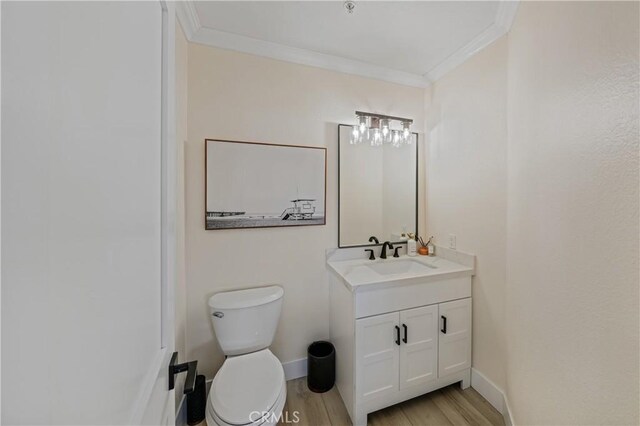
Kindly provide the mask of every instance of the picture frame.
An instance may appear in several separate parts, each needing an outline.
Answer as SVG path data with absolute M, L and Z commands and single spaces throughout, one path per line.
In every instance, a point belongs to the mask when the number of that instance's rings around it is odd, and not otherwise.
M 240 229 L 326 225 L 327 148 L 322 147 L 225 140 L 221 139 L 205 139 L 205 204 L 204 221 L 206 230 Z

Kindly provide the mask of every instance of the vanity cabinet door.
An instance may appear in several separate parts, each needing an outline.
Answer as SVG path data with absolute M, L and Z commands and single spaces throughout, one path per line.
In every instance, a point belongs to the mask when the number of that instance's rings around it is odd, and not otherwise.
M 356 320 L 356 390 L 358 403 L 380 398 L 386 398 L 392 396 L 398 391 L 399 379 L 399 348 L 401 343 L 399 329 L 399 312 L 388 313 Z
M 442 377 L 471 367 L 471 313 L 472 309 L 471 298 L 453 301 L 439 304 L 439 361 L 438 376 Z
M 438 366 L 438 305 L 432 305 L 399 312 L 402 344 L 400 348 L 400 391 L 413 386 L 422 385 L 437 378 Z

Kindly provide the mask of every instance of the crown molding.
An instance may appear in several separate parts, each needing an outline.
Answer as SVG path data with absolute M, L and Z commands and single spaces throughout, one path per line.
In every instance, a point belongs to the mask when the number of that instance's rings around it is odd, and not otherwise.
M 201 24 L 195 6 L 192 1 L 188 0 L 189 1 L 180 1 L 176 2 L 176 12 L 178 20 L 181 25 L 187 39 L 190 41 L 193 37 L 201 28 Z
M 455 52 L 442 62 L 427 72 L 424 76 L 434 82 L 466 61 L 485 47 L 492 43 L 506 32 L 501 29 L 494 23 L 467 44 Z
M 442 77 L 447 73 L 469 59 L 481 50 L 508 32 L 510 29 L 516 14 L 519 3 L 519 0 L 504 0 L 499 3 L 494 23 L 467 44 L 455 52 L 442 62 L 423 75 L 429 80 L 434 82 Z
M 216 30 L 210 28 L 202 27 L 194 35 L 190 41 L 197 43 L 270 58 L 344 73 L 357 75 L 404 85 L 424 88 L 428 86 L 429 82 L 424 76 L 379 66 L 365 62 L 293 47 Z
M 520 0 L 504 0 L 500 2 L 494 23 L 467 44 L 451 55 L 441 63 L 422 75 L 397 70 L 360 61 L 284 45 L 208 28 L 201 25 L 195 6 L 191 0 L 177 1 L 176 8 L 177 16 L 188 41 L 196 43 L 309 66 L 386 81 L 407 86 L 425 88 L 438 79 L 508 32 L 515 17 Z
M 519 4 L 519 0 L 502 0 L 499 5 L 496 18 L 496 25 L 502 29 L 503 29 L 505 33 L 509 31 L 512 25 L 518 10 Z

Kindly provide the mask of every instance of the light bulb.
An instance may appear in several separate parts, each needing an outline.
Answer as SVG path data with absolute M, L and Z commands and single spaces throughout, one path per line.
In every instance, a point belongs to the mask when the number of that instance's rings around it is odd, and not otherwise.
M 367 117 L 365 116 L 358 116 L 359 126 L 358 124 L 359 130 L 360 134 L 364 134 L 366 129 L 367 129 Z
M 376 117 L 371 117 L 369 130 L 370 132 L 370 140 L 371 146 L 377 146 L 381 144 L 380 123 L 379 119 L 375 118 Z
M 350 142 L 351 144 L 355 144 L 359 143 L 360 139 L 360 133 L 358 129 L 358 127 L 354 126 L 352 129 L 351 137 Z

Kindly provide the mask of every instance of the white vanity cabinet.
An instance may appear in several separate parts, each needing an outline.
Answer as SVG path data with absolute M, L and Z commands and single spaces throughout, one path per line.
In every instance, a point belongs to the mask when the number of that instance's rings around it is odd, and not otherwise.
M 364 401 L 391 396 L 395 393 L 413 386 L 418 386 L 436 379 L 438 374 L 438 305 L 423 307 L 369 317 L 356 320 L 356 389 L 359 400 Z
M 336 349 L 336 386 L 355 425 L 366 425 L 367 414 L 457 382 L 465 389 L 470 383 L 472 334 L 471 330 L 472 306 L 471 291 L 472 269 L 445 274 L 394 281 L 356 285 L 348 280 L 352 275 L 342 276 L 335 269 L 330 273 L 331 295 L 331 339 Z

